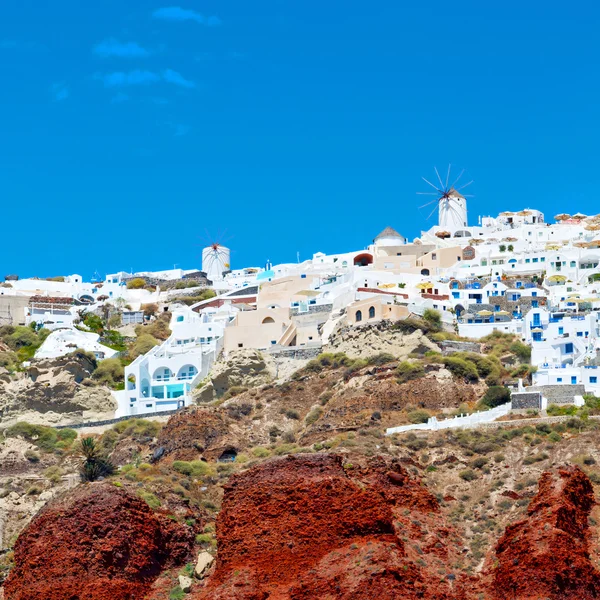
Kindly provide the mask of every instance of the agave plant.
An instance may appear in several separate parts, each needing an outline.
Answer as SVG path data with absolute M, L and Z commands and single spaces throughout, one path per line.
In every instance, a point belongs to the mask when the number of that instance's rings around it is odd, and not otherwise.
M 95 438 L 89 436 L 81 440 L 81 453 L 84 459 L 80 471 L 80 476 L 83 481 L 95 481 L 99 479 L 113 474 L 116 470 L 114 465 L 104 454 L 97 444 Z

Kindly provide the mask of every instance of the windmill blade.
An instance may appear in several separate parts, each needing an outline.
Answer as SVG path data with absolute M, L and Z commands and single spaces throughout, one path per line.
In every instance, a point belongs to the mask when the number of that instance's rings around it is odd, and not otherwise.
M 447 175 L 445 185 L 445 189 L 448 189 L 448 184 L 450 173 L 451 168 L 451 164 L 449 164 L 448 167 Z
M 437 186 L 433 184 L 423 177 L 421 178 L 429 185 L 433 188 L 439 193 L 441 194 L 443 192 Z
M 424 208 L 436 202 L 438 202 L 438 200 L 437 199 L 426 203 L 426 204 L 423 205 L 418 207 L 420 209 Z
M 434 167 L 435 172 L 439 181 L 441 188 L 444 189 L 444 185 L 442 180 L 436 167 Z
M 451 187 L 454 188 L 464 173 L 464 169 L 462 169 L 459 175 L 452 185 Z
M 417 195 L 422 195 L 439 196 L 439 193 L 433 192 L 417 192 Z
M 456 190 L 459 191 L 467 187 L 473 183 L 474 181 L 473 179 L 466 184 L 461 186 Z
M 438 207 L 437 206 L 435 207 L 434 208 L 428 216 L 427 219 L 428 221 L 434 213 Z

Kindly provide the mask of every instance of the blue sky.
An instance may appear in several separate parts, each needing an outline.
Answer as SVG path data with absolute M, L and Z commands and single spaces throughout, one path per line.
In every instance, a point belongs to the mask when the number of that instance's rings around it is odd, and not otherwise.
M 425 190 L 421 177 L 433 176 L 433 166 L 465 168 L 476 197 L 469 202 L 469 217 L 528 206 L 543 209 L 549 218 L 560 210 L 598 212 L 598 111 L 600 50 L 595 40 L 600 8 L 596 2 L 420 2 L 290 1 L 108 0 L 97 3 L 74 1 L 4 0 L 0 6 L 0 191 L 2 199 L 2 248 L 0 276 L 9 273 L 44 276 L 77 272 L 87 276 L 132 268 L 138 270 L 199 266 L 202 245 L 218 237 L 232 248 L 232 268 L 307 258 L 317 251 L 338 252 L 364 247 L 388 224 L 411 238 L 433 224 L 415 192 Z

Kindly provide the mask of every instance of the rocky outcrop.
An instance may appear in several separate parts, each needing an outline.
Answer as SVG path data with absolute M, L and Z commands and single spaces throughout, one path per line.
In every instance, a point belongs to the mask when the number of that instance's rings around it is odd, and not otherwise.
M 440 352 L 440 348 L 425 335 L 422 330 L 418 329 L 411 333 L 407 334 L 393 328 L 389 322 L 384 321 L 371 325 L 367 325 L 360 327 L 343 327 L 331 336 L 326 351 L 335 352 L 342 352 L 352 358 L 366 358 L 383 352 L 391 354 L 401 360 L 405 360 L 412 353 L 423 353 L 430 350 Z
M 247 388 L 254 387 L 268 383 L 276 377 L 276 370 L 270 360 L 257 350 L 251 349 L 241 349 L 229 353 L 228 358 L 223 358 L 215 363 L 211 371 L 209 381 L 195 391 L 195 397 L 198 402 L 208 402 L 222 396 L 232 387 L 242 387 Z
M 25 420 L 35 423 L 46 424 L 76 422 L 84 418 L 111 418 L 116 408 L 116 402 L 107 388 L 86 385 L 95 367 L 85 353 L 75 353 L 55 359 L 38 361 L 14 378 L 0 378 L 0 419 L 4 424 L 10 421 Z
M 97 483 L 81 486 L 71 493 L 49 504 L 29 525 L 19 538 L 14 549 L 15 566 L 4 586 L 5 600 L 138 600 L 144 598 L 153 582 L 165 568 L 183 563 L 189 558 L 193 537 L 190 529 L 153 512 L 144 501 L 108 483 Z
M 338 455 L 299 455 L 271 461 L 235 477 L 225 487 L 225 496 L 217 526 L 219 548 L 216 569 L 203 588 L 194 589 L 191 597 L 196 600 L 255 599 L 284 600 L 386 598 L 445 600 L 467 598 L 464 578 L 457 567 L 460 549 L 455 532 L 443 524 L 437 500 L 396 462 L 377 458 L 360 465 L 345 463 Z
M 530 504 L 527 518 L 508 527 L 497 545 L 491 566 L 492 578 L 489 594 L 494 600 L 537 600 L 541 598 L 553 600 L 585 600 L 600 597 L 600 573 L 592 564 L 589 553 L 589 532 L 588 517 L 595 502 L 592 485 L 586 474 L 577 467 L 569 466 L 554 472 L 546 472 L 541 476 L 538 492 Z
M 174 460 L 195 460 L 201 458 L 216 460 L 225 450 L 232 449 L 238 451 L 243 444 L 244 434 L 240 427 L 236 427 L 232 420 L 223 413 L 209 408 L 191 407 L 172 416 L 162 429 L 155 446 L 157 450 L 161 449 L 160 456 Z

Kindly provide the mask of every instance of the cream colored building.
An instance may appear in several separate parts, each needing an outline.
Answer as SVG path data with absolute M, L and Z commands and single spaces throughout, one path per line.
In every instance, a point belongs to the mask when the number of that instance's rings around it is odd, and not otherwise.
M 291 320 L 289 316 L 289 307 L 283 308 L 261 308 L 249 311 L 242 311 L 237 314 L 233 323 L 225 329 L 224 344 L 224 351 L 228 352 L 241 348 L 264 349 L 279 343 L 283 336 L 291 325 Z
M 396 304 L 389 300 L 389 296 L 383 294 L 379 296 L 374 296 L 353 302 L 347 307 L 346 318 L 346 322 L 350 325 L 360 325 L 364 323 L 371 323 L 383 320 L 399 320 L 407 318 L 410 313 L 406 305 Z

